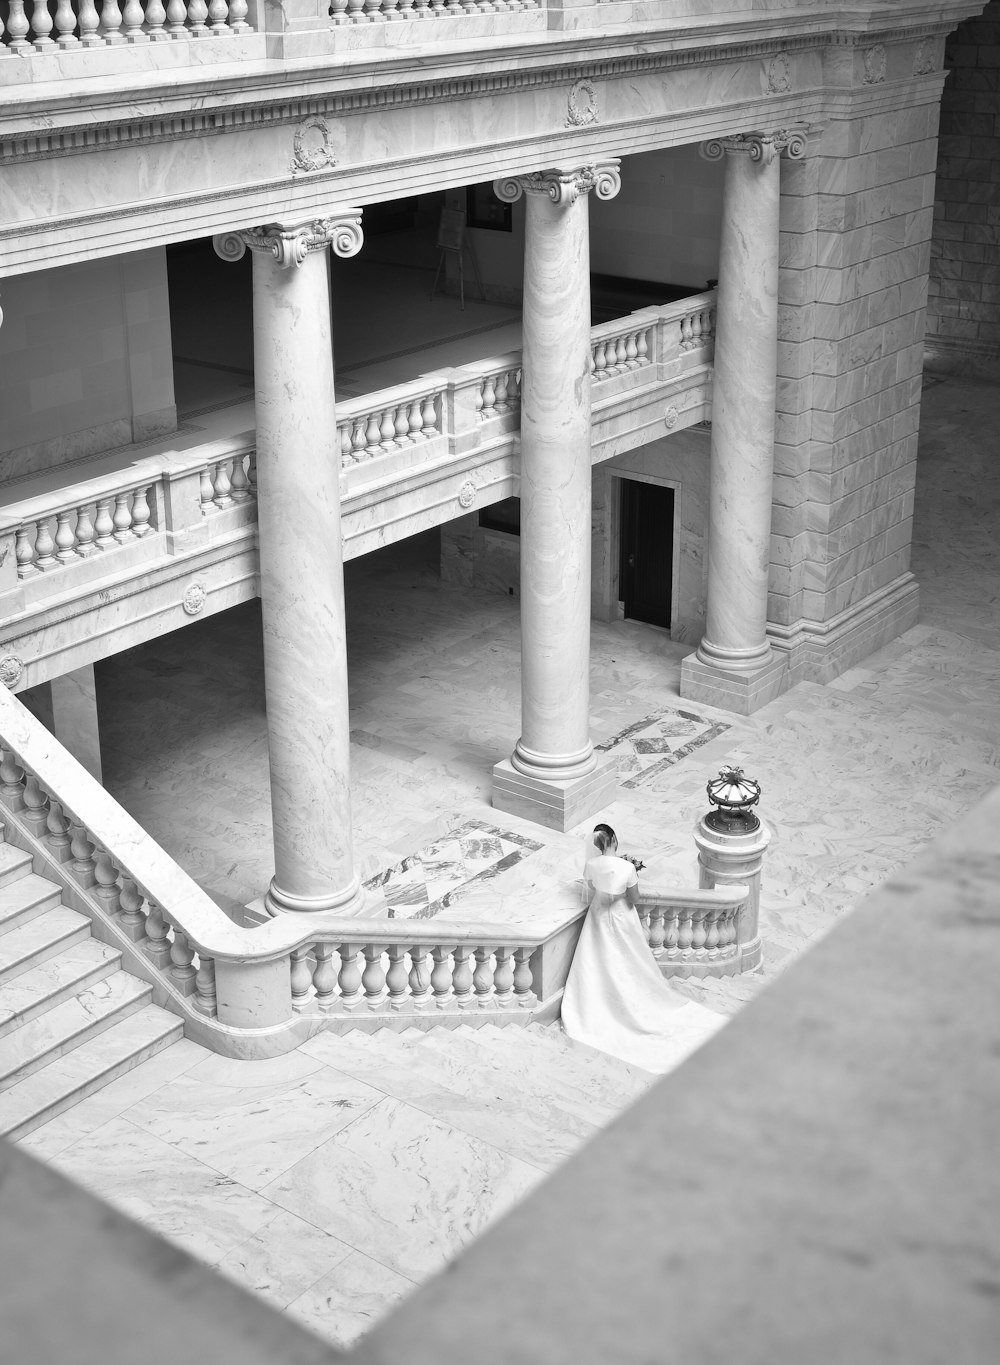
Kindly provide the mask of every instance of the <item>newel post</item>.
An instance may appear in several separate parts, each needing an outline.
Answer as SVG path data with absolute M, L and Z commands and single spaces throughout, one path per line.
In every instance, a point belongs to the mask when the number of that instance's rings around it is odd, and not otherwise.
M 772 835 L 751 808 L 758 802 L 761 790 L 758 783 L 745 777 L 740 767 L 725 767 L 707 786 L 708 797 L 714 808 L 699 819 L 693 835 L 698 849 L 699 886 L 704 889 L 743 884 L 748 885 L 750 893 L 737 918 L 738 972 L 758 970 L 762 964 L 763 949 L 759 931 L 760 880 L 764 856 Z

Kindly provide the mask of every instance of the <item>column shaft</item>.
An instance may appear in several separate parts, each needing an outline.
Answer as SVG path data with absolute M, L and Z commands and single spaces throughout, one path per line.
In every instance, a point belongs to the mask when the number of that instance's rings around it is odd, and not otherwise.
M 255 376 L 260 567 L 275 874 L 265 900 L 269 911 L 357 911 L 361 900 L 353 867 L 350 796 L 348 687 L 335 402 L 329 315 L 328 251 L 309 251 L 297 267 L 283 269 L 269 252 L 253 252 Z
M 579 777 L 593 770 L 596 764 L 589 733 L 591 494 L 590 311 L 588 197 L 582 194 L 569 204 L 554 203 L 548 194 L 527 194 L 523 324 L 523 381 L 521 407 L 521 554 L 522 732 L 511 761 L 519 771 L 561 778 Z
M 754 161 L 746 152 L 730 152 L 726 155 L 714 369 L 709 516 L 709 560 L 706 633 L 698 652 L 700 661 L 728 671 L 752 671 L 767 665 L 771 651 L 766 636 L 776 392 L 779 177 L 779 156 Z

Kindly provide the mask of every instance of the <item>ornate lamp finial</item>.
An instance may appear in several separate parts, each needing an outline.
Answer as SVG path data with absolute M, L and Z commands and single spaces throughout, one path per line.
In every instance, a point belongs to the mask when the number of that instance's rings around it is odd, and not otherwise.
M 708 782 L 707 787 L 708 800 L 716 807 L 704 819 L 709 827 L 725 833 L 748 833 L 758 829 L 760 821 L 750 808 L 759 801 L 761 790 L 759 783 L 745 776 L 740 766 L 727 766 L 721 769 L 718 777 Z

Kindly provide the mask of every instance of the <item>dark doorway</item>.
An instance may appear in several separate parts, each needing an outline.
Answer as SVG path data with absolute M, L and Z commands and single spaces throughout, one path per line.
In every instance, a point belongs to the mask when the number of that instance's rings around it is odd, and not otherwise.
M 626 617 L 662 627 L 670 627 L 672 582 L 674 489 L 630 480 L 621 480 L 620 593 Z

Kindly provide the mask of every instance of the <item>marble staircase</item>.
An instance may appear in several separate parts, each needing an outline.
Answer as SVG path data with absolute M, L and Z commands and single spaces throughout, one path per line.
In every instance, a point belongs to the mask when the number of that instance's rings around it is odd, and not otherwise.
M 33 872 L 31 855 L 2 841 L 0 825 L 0 1135 L 18 1137 L 28 1133 L 182 1036 L 182 1021 L 152 1003 L 152 987 L 120 969 L 121 953 L 92 939 L 89 919 L 62 904 L 59 886 Z

